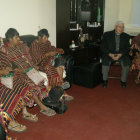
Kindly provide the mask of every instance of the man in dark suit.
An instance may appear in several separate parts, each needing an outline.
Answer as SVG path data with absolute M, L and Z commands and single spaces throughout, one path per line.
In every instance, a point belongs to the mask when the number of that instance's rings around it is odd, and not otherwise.
M 103 88 L 106 88 L 108 83 L 108 74 L 111 62 L 118 61 L 121 65 L 122 69 L 121 78 L 121 85 L 122 87 L 126 87 L 126 81 L 129 70 L 129 69 L 131 62 L 129 58 L 129 54 L 130 44 L 129 42 L 130 36 L 122 31 L 124 31 L 124 23 L 121 21 L 117 21 L 115 25 L 115 30 L 104 33 L 101 47 L 102 57 L 102 64 L 103 82 Z

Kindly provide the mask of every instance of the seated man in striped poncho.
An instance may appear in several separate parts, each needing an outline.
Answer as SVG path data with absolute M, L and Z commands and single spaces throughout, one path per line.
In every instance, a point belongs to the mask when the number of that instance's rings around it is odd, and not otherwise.
M 5 48 L 2 46 L 1 45 L 0 52 L 0 106 L 1 104 L 0 109 L 5 111 L 9 114 L 10 120 L 8 127 L 9 130 L 17 132 L 23 132 L 26 130 L 26 126 L 19 124 L 16 120 L 15 122 L 15 117 L 22 109 L 22 112 L 23 118 L 33 122 L 36 122 L 38 119 L 39 118 L 35 115 L 33 115 L 26 110 L 26 106 L 30 101 L 32 97 L 32 95 L 31 91 L 27 90 L 28 89 L 28 85 L 24 83 L 24 81 L 19 80 L 15 73 L 13 73 L 12 65 L 9 61 L 7 57 Z
M 48 78 L 49 86 L 53 87 L 56 86 L 61 86 L 65 83 L 63 79 L 63 76 L 64 66 L 60 66 L 55 68 L 52 64 L 52 62 L 54 59 L 55 55 L 63 54 L 64 53 L 63 49 L 59 48 L 56 48 L 50 44 L 52 43 L 47 39 L 49 38 L 49 34 L 47 29 L 41 29 L 38 33 L 38 38 L 34 41 L 32 43 L 30 47 L 30 54 L 32 58 L 34 65 L 38 66 L 40 71 L 42 71 L 46 73 Z M 66 101 L 70 101 L 74 99 L 73 97 L 67 94 L 65 94 L 65 97 Z

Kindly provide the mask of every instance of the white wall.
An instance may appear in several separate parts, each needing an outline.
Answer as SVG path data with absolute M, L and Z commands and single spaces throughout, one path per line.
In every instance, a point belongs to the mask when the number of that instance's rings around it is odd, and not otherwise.
M 132 26 L 132 16 L 133 4 L 134 0 L 105 0 L 105 18 L 104 31 L 108 31 L 113 29 L 114 27 L 115 22 L 118 20 L 122 20 L 125 24 L 125 32 L 128 32 L 126 33 L 137 35 L 139 32 L 140 34 L 140 27 L 136 27 Z M 139 11 L 139 16 L 140 14 L 140 9 Z
M 119 15 L 118 19 L 120 19 L 124 21 L 125 25 L 125 32 L 126 32 L 133 35 L 138 35 L 136 34 L 140 33 L 140 27 L 134 27 L 132 24 L 133 12 L 133 8 L 134 0 L 120 0 Z M 139 13 L 140 16 L 140 10 L 138 11 Z
M 8 28 L 12 27 L 17 29 L 21 35 L 31 34 L 36 35 L 38 30 L 43 28 L 47 28 L 50 34 L 50 40 L 52 43 L 52 44 L 56 46 L 56 0 L 0 0 L 0 36 L 5 37 L 5 32 L 6 32 Z
M 139 19 L 140 13 L 140 0 L 133 0 L 132 12 L 132 16 L 131 23 L 132 21 L 132 26 L 135 26 L 140 27 L 140 17 Z
M 132 12 L 132 8 L 133 0 L 119 0 L 119 9 L 118 10 L 119 14 L 118 19 L 121 20 L 127 25 L 131 23 Z
M 118 13 L 119 15 L 118 11 L 119 7 L 119 0 L 105 0 L 105 16 L 104 27 L 104 31 L 107 31 L 115 29 L 114 28 L 115 23 L 118 18 Z

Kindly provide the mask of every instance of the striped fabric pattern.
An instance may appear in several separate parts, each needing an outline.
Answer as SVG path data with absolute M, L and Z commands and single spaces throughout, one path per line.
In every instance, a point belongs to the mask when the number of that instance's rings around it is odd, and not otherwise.
M 47 97 L 48 93 L 48 90 L 47 92 L 45 85 L 44 87 L 43 82 L 38 86 L 34 84 L 34 82 L 30 79 L 29 79 L 27 75 L 22 73 L 16 72 L 15 74 L 15 78 L 19 80 L 16 81 L 19 83 L 21 83 L 21 85 L 25 85 L 28 89 L 28 91 L 32 96 L 30 100 L 27 105 L 30 107 L 32 107 L 34 103 L 33 95 L 34 96 L 38 96 L 40 99 L 41 100 L 46 97 Z M 42 88 L 43 89 L 46 89 L 44 90 L 43 91 L 42 93 Z
M 0 52 L 0 69 L 2 69 L 2 67 L 7 66 L 12 67 L 12 65 L 8 59 L 6 53 L 7 55 L 7 52 L 5 48 L 3 47 L 1 47 Z
M 47 96 L 48 92 L 44 89 L 47 89 L 41 85 L 40 87 L 36 85 L 30 80 L 26 74 L 16 71 L 14 73 L 14 85 L 13 89 L 9 89 L 4 86 L 5 85 L 0 84 L 0 103 L 4 105 L 3 106 L 6 112 L 11 115 L 12 118 L 14 118 L 17 113 L 21 110 L 23 106 L 27 105 L 30 107 L 32 107 L 34 103 L 33 95 L 34 96 L 39 96 L 40 100 Z M 17 57 L 17 55 L 23 56 L 24 53 L 24 55 L 30 62 L 29 58 L 30 57 L 25 55 L 27 55 L 26 51 L 26 47 L 23 47 L 24 51 L 23 50 L 19 51 L 18 50 L 18 45 L 15 50 L 13 47 L 11 50 L 11 46 L 5 45 L 4 48 L 5 51 L 0 51 L 1 55 L 0 56 L 0 62 L 3 62 L 4 64 L 12 66 L 11 65 L 12 62 L 15 66 L 16 64 L 16 68 L 23 68 L 23 66 L 27 67 L 30 66 L 29 64 L 24 62 L 22 64 L 23 58 L 23 57 L 16 58 L 15 60 L 11 58 L 16 57 Z M 13 60 L 10 64 L 10 61 L 9 60 Z M 15 52 L 13 51 L 14 49 L 15 51 Z M 16 54 L 15 56 L 13 55 Z M 10 46 L 10 50 L 9 48 Z M 43 92 L 42 90 L 43 88 Z M 23 53 L 22 52 L 23 51 Z
M 20 44 L 20 45 L 15 47 L 11 46 L 7 43 L 7 46 L 4 48 L 6 48 L 8 53 L 7 52 L 8 58 L 9 60 L 14 63 L 17 67 L 25 70 L 29 68 L 30 66 L 31 65 L 27 62 L 26 57 L 27 57 L 26 48 L 27 48 L 24 44 Z M 24 53 L 21 51 L 25 50 Z M 30 63 L 29 59 L 28 60 Z
M 13 89 L 9 89 L 3 85 L 1 83 L 0 85 L 0 103 L 3 104 L 3 108 L 11 117 L 12 118 L 14 119 L 15 117 L 26 104 L 27 103 L 29 102 L 31 97 L 31 93 L 28 93 L 27 88 L 26 88 L 23 86 L 18 84 L 14 84 L 14 88 Z
M 38 65 L 39 66 L 39 70 L 42 71 L 46 73 L 48 78 L 49 86 L 54 87 L 55 85 L 58 86 L 62 85 L 63 81 L 63 80 L 59 75 L 56 69 L 52 66 L 51 62 L 53 59 L 53 57 L 45 57 L 44 59 L 44 56 L 45 54 L 51 52 L 51 51 L 55 51 L 58 49 L 53 46 L 52 47 L 50 41 L 48 41 L 45 43 L 40 43 L 36 40 L 33 42 L 32 43 L 30 47 L 30 51 L 29 51 L 32 58 L 32 60 L 34 64 L 34 65 Z
M 25 104 L 29 102 L 32 95 L 27 90 L 26 85 L 22 85 L 21 82 L 17 82 L 16 78 L 14 76 L 14 84 L 13 89 L 10 89 L 6 87 L 0 83 L 0 104 L 3 104 L 3 108 L 10 116 L 11 114 L 11 118 L 15 118 L 15 116 L 25 105 Z M 3 69 L 3 65 L 5 65 L 11 67 L 11 65 L 7 57 L 6 52 L 3 48 L 0 51 L 0 68 Z
M 45 43 L 40 43 L 36 40 L 34 41 L 33 41 L 30 47 L 30 51 L 29 51 L 32 58 L 33 63 L 37 65 L 43 60 L 43 55 L 45 55 L 47 53 L 52 51 L 56 49 L 55 47 L 51 46 L 51 45 L 50 41 L 48 41 Z M 48 60 L 53 59 L 53 57 L 49 57 L 47 58 Z
M 20 42 L 20 44 L 15 47 L 10 46 L 10 44 L 6 43 L 5 47 L 8 53 L 7 52 L 8 56 L 7 54 L 9 60 L 17 66 L 17 68 L 20 68 L 25 71 L 25 70 L 31 66 L 32 66 L 32 60 L 29 54 L 29 50 L 27 46 L 22 42 Z M 41 92 L 42 87 L 43 89 L 45 88 L 47 88 L 42 85 L 42 84 L 38 86 L 34 84 L 34 83 L 27 75 L 23 73 L 19 73 L 17 72 L 15 76 L 18 81 L 19 82 L 23 81 L 23 84 L 28 84 L 28 89 L 29 87 L 30 91 L 33 95 L 34 96 L 39 96 L 41 101 L 44 97 L 46 97 L 48 93 L 47 91 Z M 30 107 L 32 107 L 34 103 L 33 96 L 28 105 Z M 33 64 L 33 67 L 37 67 L 35 66 Z

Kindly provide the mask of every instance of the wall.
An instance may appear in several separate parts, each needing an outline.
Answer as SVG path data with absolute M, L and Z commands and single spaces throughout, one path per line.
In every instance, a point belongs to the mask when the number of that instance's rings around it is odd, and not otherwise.
M 133 0 L 132 12 L 132 16 L 131 23 L 132 21 L 132 26 L 135 26 L 140 27 L 140 18 L 139 17 L 140 13 L 140 9 L 139 11 L 140 7 L 140 0 Z
M 139 32 L 140 34 L 140 27 L 136 27 L 132 26 L 132 16 L 133 4 L 133 0 L 105 0 L 105 24 L 104 31 L 108 31 L 113 29 L 114 27 L 115 22 L 118 20 L 122 20 L 125 24 L 125 32 L 128 32 L 126 33 L 137 35 Z
M 125 25 L 125 32 L 126 32 L 133 35 L 137 35 L 140 31 L 140 27 L 134 27 L 132 24 L 132 19 L 133 5 L 134 0 L 120 0 L 119 13 L 119 17 L 117 18 L 123 21 L 124 21 Z
M 12 27 L 17 29 L 19 31 L 20 35 L 30 34 L 37 35 L 37 31 L 41 28 L 47 28 L 50 34 L 50 40 L 54 46 L 55 44 L 56 46 L 56 0 L 0 0 L 0 36 L 4 37 L 6 32 L 8 28 Z
M 132 8 L 133 0 L 119 0 L 119 11 L 118 9 L 119 14 L 118 19 L 122 20 L 124 23 L 128 25 L 129 24 L 131 24 L 132 10 Z
M 114 24 L 115 26 L 116 19 L 118 19 L 118 16 L 119 12 L 118 14 L 119 4 L 119 0 L 105 0 L 105 16 L 104 27 L 104 31 L 108 31 L 114 29 Z

